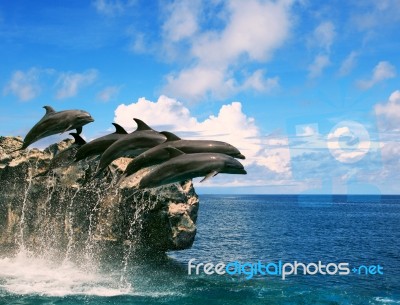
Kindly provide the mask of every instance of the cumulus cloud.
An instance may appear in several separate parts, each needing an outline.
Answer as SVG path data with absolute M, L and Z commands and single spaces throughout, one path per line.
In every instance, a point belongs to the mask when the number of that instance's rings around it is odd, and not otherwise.
M 400 91 L 396 89 L 390 96 L 387 102 L 375 105 L 375 112 L 377 116 L 380 126 L 382 130 L 400 130 Z
M 57 81 L 59 88 L 56 94 L 56 98 L 59 99 L 69 98 L 77 95 L 79 90 L 83 87 L 87 86 L 93 83 L 96 79 L 98 75 L 98 71 L 94 69 L 90 69 L 82 73 L 78 73 L 66 72 L 61 74 Z
M 353 69 L 356 63 L 357 57 L 358 57 L 358 53 L 354 51 L 352 51 L 345 59 L 342 63 L 340 68 L 339 70 L 339 74 L 340 76 L 344 76 L 350 73 Z
M 118 86 L 108 86 L 98 93 L 97 98 L 102 101 L 104 102 L 108 102 L 109 101 L 117 96 L 120 90 L 120 87 Z
M 36 68 L 32 68 L 27 71 L 23 71 L 19 70 L 14 72 L 11 77 L 10 81 L 5 85 L 3 92 L 5 95 L 12 94 L 16 96 L 19 100 L 24 101 L 28 101 L 38 96 L 41 90 L 39 83 L 40 70 Z
M 314 60 L 314 61 L 308 68 L 309 72 L 308 76 L 311 78 L 315 78 L 321 76 L 322 73 L 324 69 L 330 65 L 331 63 L 328 55 L 317 55 Z
M 138 102 L 127 105 L 119 105 L 115 111 L 115 121 L 130 130 L 136 129 L 136 125 L 132 119 L 136 117 L 140 118 L 157 130 L 168 130 L 174 132 L 183 137 L 189 139 L 207 139 L 225 141 L 237 147 L 247 158 L 242 162 L 247 166 L 251 165 L 259 166 L 276 175 L 287 178 L 290 174 L 290 167 L 289 154 L 287 144 L 287 140 L 277 137 L 265 139 L 262 136 L 253 118 L 249 117 L 243 112 L 241 103 L 237 102 L 222 106 L 217 115 L 211 115 L 203 121 L 200 121 L 190 113 L 189 109 L 185 107 L 182 103 L 174 99 L 164 96 L 160 96 L 157 102 L 152 102 L 141 97 Z
M 94 0 L 93 4 L 96 10 L 101 14 L 108 16 L 115 16 L 121 14 L 128 8 L 134 5 L 137 2 L 134 0 Z
M 274 51 L 280 47 L 288 36 L 291 24 L 290 15 L 290 7 L 293 1 L 283 0 L 274 2 L 268 1 L 250 0 L 245 2 L 239 1 L 231 1 L 223 3 L 226 14 L 221 20 L 224 26 L 214 29 L 201 30 L 197 17 L 201 10 L 198 5 L 192 4 L 185 6 L 173 5 L 164 25 L 164 33 L 168 48 L 171 48 L 171 42 L 185 39 L 189 58 L 188 65 L 179 71 L 171 73 L 166 77 L 167 83 L 163 90 L 172 95 L 187 99 L 199 99 L 209 96 L 220 98 L 229 96 L 242 90 L 264 90 L 276 81 L 277 77 L 267 78 L 262 78 L 262 73 L 257 71 L 250 74 L 242 83 L 238 83 L 234 75 L 241 72 L 240 64 L 244 62 L 266 62 L 271 58 Z M 190 20 L 180 14 L 182 10 L 189 11 Z M 174 4 L 178 4 L 182 1 L 175 1 Z
M 388 79 L 393 78 L 396 76 L 396 68 L 388 62 L 386 61 L 381 61 L 374 67 L 371 78 L 370 79 L 364 80 L 359 80 L 358 82 L 358 86 L 362 89 L 368 89 L 372 87 L 378 83 Z

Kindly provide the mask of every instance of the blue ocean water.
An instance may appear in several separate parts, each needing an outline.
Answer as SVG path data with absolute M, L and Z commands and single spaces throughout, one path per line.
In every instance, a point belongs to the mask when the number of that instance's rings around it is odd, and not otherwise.
M 69 264 L 53 265 L 45 260 L 23 257 L 0 259 L 0 304 L 179 304 L 364 304 L 400 304 L 400 196 L 351 196 L 237 195 L 201 195 L 196 241 L 191 249 L 177 252 L 170 252 L 165 260 L 136 264 L 132 262 L 124 271 L 111 268 L 89 272 Z M 292 263 L 296 261 L 304 263 L 348 263 L 350 267 L 380 265 L 384 274 L 359 274 L 352 271 L 347 275 L 290 275 L 284 280 L 278 275 L 256 275 L 251 279 L 246 279 L 246 275 L 188 274 L 188 262 L 192 258 L 196 263 L 243 262 L 275 262 Z

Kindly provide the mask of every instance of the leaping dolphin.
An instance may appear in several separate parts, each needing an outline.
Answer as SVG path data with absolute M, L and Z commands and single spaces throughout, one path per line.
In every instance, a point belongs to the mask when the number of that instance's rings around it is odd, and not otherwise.
M 75 162 L 77 162 L 88 157 L 101 154 L 110 146 L 116 141 L 127 134 L 127 133 L 123 127 L 116 123 L 112 123 L 115 127 L 115 132 L 101 137 L 93 140 L 86 144 L 80 147 L 75 157 Z
M 162 163 L 176 156 L 176 149 L 188 154 L 195 153 L 220 153 L 241 159 L 245 159 L 245 156 L 241 154 L 239 150 L 233 146 L 225 142 L 208 140 L 183 140 L 174 134 L 169 132 L 164 131 L 160 133 L 166 136 L 167 140 L 163 143 L 144 152 L 132 160 L 124 171 L 123 177 L 128 177 L 143 168 Z
M 50 163 L 47 170 L 33 177 L 34 178 L 47 175 L 50 172 L 57 168 L 69 166 L 73 161 L 77 152 L 81 146 L 85 144 L 86 142 L 79 134 L 75 133 L 69 133 L 74 137 L 75 141 L 75 142 L 67 148 L 56 154 L 50 162 Z
M 227 155 L 218 153 L 203 153 L 183 154 L 163 163 L 147 174 L 139 181 L 138 189 L 158 187 L 167 184 L 183 181 L 197 177 L 206 176 L 200 181 L 202 182 L 220 173 L 237 174 L 247 174 L 242 164 L 237 160 Z
M 136 130 L 130 134 L 126 135 L 115 142 L 105 150 L 101 157 L 97 170 L 95 177 L 101 172 L 109 165 L 115 160 L 121 157 L 135 157 L 139 155 L 143 152 L 162 143 L 166 140 L 165 136 L 154 130 L 142 121 L 136 118 L 134 119 L 138 126 Z
M 21 150 L 26 148 L 33 143 L 41 139 L 54 134 L 63 133 L 70 130 L 76 129 L 78 135 L 82 132 L 82 126 L 94 121 L 94 120 L 88 112 L 81 110 L 66 110 L 57 112 L 50 106 L 44 106 L 46 113 L 39 122 L 35 124 L 25 137 L 22 147 L 17 150 Z

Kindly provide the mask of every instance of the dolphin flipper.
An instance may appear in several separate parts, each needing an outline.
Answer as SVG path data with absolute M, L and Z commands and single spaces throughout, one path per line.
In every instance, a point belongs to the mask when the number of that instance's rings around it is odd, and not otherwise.
M 185 153 L 180 150 L 174 147 L 165 147 L 165 149 L 168 153 L 171 159 L 184 154 Z
M 82 132 L 82 126 L 78 127 L 77 126 L 76 131 L 79 136 Z
M 218 174 L 218 171 L 215 171 L 215 170 L 211 172 L 204 177 L 200 182 L 203 182 L 209 179 L 210 179 Z

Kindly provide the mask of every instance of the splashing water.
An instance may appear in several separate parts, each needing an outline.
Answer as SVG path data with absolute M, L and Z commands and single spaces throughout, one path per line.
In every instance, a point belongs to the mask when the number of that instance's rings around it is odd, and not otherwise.
M 63 263 L 63 264 L 70 261 L 70 256 L 73 249 L 74 234 L 73 227 L 73 219 L 74 217 L 73 212 L 73 208 L 74 200 L 79 192 L 80 191 L 80 187 L 78 184 L 78 186 L 71 198 L 68 206 L 66 216 L 67 214 L 66 224 L 68 227 L 68 231 L 67 229 L 68 235 L 68 242 L 67 244 L 65 257 Z
M 30 167 L 28 170 L 28 183 L 25 189 L 24 194 L 22 205 L 20 220 L 19 225 L 19 233 L 17 237 L 17 243 L 19 247 L 21 250 L 25 250 L 24 232 L 25 226 L 25 216 L 29 193 L 31 189 L 32 182 L 33 176 L 33 172 L 36 172 L 38 164 L 38 158 L 35 163 L 33 171 Z
M 85 258 L 88 263 L 92 262 L 94 258 L 95 253 L 94 252 L 94 236 L 93 232 L 96 226 L 97 222 L 95 218 L 98 214 L 99 206 L 101 202 L 105 199 L 115 182 L 115 176 L 114 176 L 111 181 L 104 189 L 99 188 L 98 187 L 96 192 L 97 196 L 97 200 L 95 204 L 91 210 L 89 215 L 89 219 L 88 236 L 85 243 Z
M 110 276 L 95 272 L 88 272 L 79 268 L 70 262 L 65 262 L 60 264 L 41 258 L 31 257 L 26 252 L 20 251 L 16 257 L 0 259 L 0 277 L 6 280 L 0 284 L 0 287 L 9 292 L 22 295 L 33 294 L 53 296 L 82 295 L 112 296 L 132 293 L 134 291 L 119 288 L 117 284 L 118 282 Z
M 127 275 L 127 268 L 129 263 L 129 259 L 136 244 L 137 239 L 133 238 L 140 233 L 141 229 L 143 228 L 143 224 L 142 220 L 139 216 L 140 211 L 144 209 L 139 206 L 137 198 L 135 198 L 135 211 L 131 220 L 129 224 L 128 236 L 127 237 L 128 243 L 128 247 L 124 249 L 124 254 L 122 262 L 123 266 L 120 279 L 120 283 L 122 287 L 129 287 L 130 285 L 127 280 L 126 273 Z

